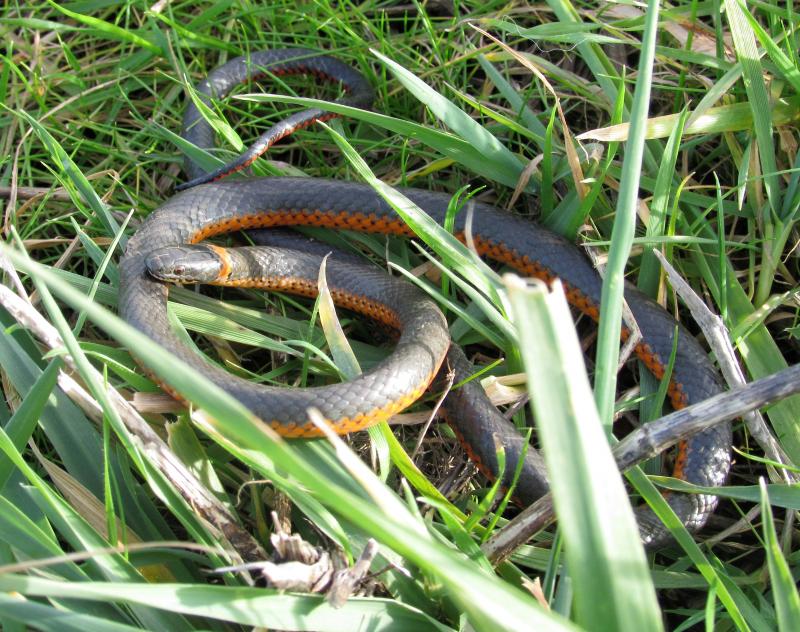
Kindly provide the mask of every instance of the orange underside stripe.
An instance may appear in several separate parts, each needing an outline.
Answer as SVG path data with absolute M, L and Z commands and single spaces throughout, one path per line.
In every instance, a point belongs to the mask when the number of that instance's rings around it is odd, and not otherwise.
M 316 284 L 304 278 L 270 276 L 231 280 L 221 274 L 213 285 L 232 287 L 261 289 L 271 291 L 280 291 L 303 296 L 316 297 L 319 291 Z M 371 300 L 361 295 L 331 288 L 330 292 L 334 302 L 341 307 L 354 311 L 397 330 L 401 330 L 401 323 L 397 314 L 382 303 Z
M 489 242 L 480 238 L 474 238 L 475 247 L 479 254 L 506 264 L 521 273 L 530 277 L 534 277 L 549 283 L 555 278 L 550 271 L 527 255 L 522 255 L 502 244 Z M 596 322 L 599 321 L 599 306 L 579 290 L 561 279 L 569 303 Z M 663 379 L 666 371 L 666 365 L 647 343 L 641 342 L 634 347 L 635 354 L 657 379 Z M 681 383 L 671 379 L 667 391 L 673 408 L 677 410 L 685 407 L 688 403 L 688 399 Z M 687 456 L 688 443 L 680 440 L 673 469 L 673 477 L 682 479 Z M 628 329 L 623 327 L 621 339 L 626 340 L 630 333 Z M 464 242 L 464 235 L 455 235 Z M 486 467 L 476 461 L 483 471 Z
M 337 420 L 325 419 L 337 434 L 345 434 L 360 431 L 388 419 L 411 405 L 422 396 L 437 373 L 438 370 L 430 374 L 426 380 L 418 388 L 399 399 L 392 402 L 383 407 L 373 409 L 367 412 L 360 412 L 352 417 L 344 417 Z M 267 421 L 269 426 L 279 434 L 288 438 L 313 438 L 323 436 L 322 432 L 315 426 L 309 422 L 302 423 L 286 422 L 278 420 Z
M 261 228 L 277 226 L 313 226 L 373 233 L 413 236 L 412 232 L 402 220 L 385 218 L 373 213 L 342 211 L 336 213 L 322 211 L 318 209 L 284 210 L 279 209 L 265 213 L 256 213 L 228 219 L 205 227 L 194 235 L 189 243 L 197 243 L 214 235 L 252 228 Z M 526 255 L 522 255 L 501 243 L 491 242 L 476 236 L 474 243 L 479 254 L 508 265 L 523 274 L 550 283 L 554 278 L 553 274 L 538 262 Z M 425 390 L 435 374 L 432 374 L 424 387 L 418 388 L 415 392 L 381 409 L 331 422 L 338 432 L 344 433 L 362 429 L 401 411 L 415 401 Z M 562 280 L 566 295 L 570 304 L 595 321 L 599 320 L 599 306 L 579 290 Z M 662 379 L 667 367 L 647 343 L 638 343 L 635 348 L 636 355 L 657 379 Z M 281 422 L 273 421 L 269 424 L 277 431 L 285 436 L 318 436 L 319 432 L 310 424 L 302 424 L 286 432 L 289 426 Z M 679 409 L 687 406 L 687 397 L 681 384 L 671 379 L 668 391 L 673 408 Z M 680 478 L 686 458 L 686 442 L 680 442 L 673 475 Z M 367 314 L 391 326 L 398 326 L 384 319 L 379 308 L 375 308 L 375 313 Z M 463 242 L 465 237 L 462 233 L 455 236 Z M 623 340 L 630 334 L 623 328 Z M 301 285 L 292 280 L 291 285 Z M 274 285 L 269 289 L 281 289 Z M 306 434 L 312 430 L 315 434 Z

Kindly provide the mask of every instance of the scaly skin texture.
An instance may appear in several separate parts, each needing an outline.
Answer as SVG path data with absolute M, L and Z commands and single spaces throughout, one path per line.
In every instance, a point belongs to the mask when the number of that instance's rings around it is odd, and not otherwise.
M 256 80 L 272 75 L 310 74 L 329 82 L 340 82 L 347 92 L 347 96 L 337 102 L 355 107 L 370 107 L 374 97 L 373 89 L 362 75 L 349 66 L 338 60 L 307 49 L 297 48 L 255 52 L 248 57 L 238 57 L 212 71 L 207 78 L 200 82 L 195 88 L 201 100 L 210 105 L 210 97 L 223 98 L 236 86 L 248 80 Z M 274 143 L 297 130 L 316 121 L 331 119 L 334 115 L 319 109 L 308 109 L 289 116 L 263 134 L 243 153 L 233 161 L 208 174 L 189 159 L 186 163 L 186 170 L 191 180 L 177 188 L 179 190 L 220 179 L 250 165 Z M 182 136 L 198 147 L 210 150 L 215 147 L 214 131 L 191 101 L 184 112 Z
M 446 325 L 437 310 L 412 307 L 403 334 L 414 328 L 414 342 L 407 348 L 401 345 L 385 364 L 354 382 L 305 390 L 286 390 L 255 385 L 202 362 L 171 332 L 166 316 L 167 285 L 150 278 L 145 269 L 146 258 L 163 247 L 191 243 L 221 232 L 242 228 L 309 225 L 393 234 L 403 226 L 391 208 L 369 187 L 353 183 L 301 178 L 261 178 L 201 185 L 176 196 L 151 215 L 130 241 L 121 264 L 120 312 L 126 320 L 189 363 L 239 399 L 279 432 L 291 436 L 309 436 L 314 430 L 305 423 L 307 407 L 314 404 L 345 433 L 366 419 L 374 422 L 410 404 L 424 389 L 448 345 Z M 518 265 L 520 272 L 546 279 L 562 278 L 570 301 L 592 317 L 597 314 L 602 282 L 588 261 L 572 244 L 536 225 L 485 204 L 474 205 L 472 236 L 489 255 L 505 263 Z M 489 416 L 474 389 L 459 388 L 448 398 L 447 415 L 486 471 L 496 468 L 493 435 L 510 436 L 502 416 Z M 730 427 L 725 424 L 683 442 L 679 460 L 681 478 L 700 485 L 715 486 L 723 484 L 729 468 Z M 677 351 L 671 385 L 673 404 L 679 406 L 701 400 L 719 391 L 716 374 L 700 345 L 679 325 Z M 672 339 L 676 324 L 669 314 L 631 288 L 625 295 L 644 336 L 636 351 L 649 367 L 663 368 L 672 351 Z M 716 504 L 713 496 L 670 495 L 671 505 L 690 528 L 701 527 Z M 358 274 L 348 282 L 344 277 L 337 286 L 353 294 L 379 298 L 400 314 L 409 302 L 384 295 L 384 288 L 374 275 Z M 443 221 L 449 196 L 411 189 L 401 191 L 438 221 Z M 646 544 L 662 543 L 666 536 L 662 525 L 644 509 L 638 515 Z M 290 257 L 275 255 L 272 276 L 297 278 L 301 276 Z M 526 503 L 542 494 L 544 477 L 540 475 L 531 483 L 522 480 L 519 496 Z M 513 465 L 518 447 L 511 446 L 508 461 Z M 462 219 L 456 221 L 456 232 L 463 231 Z
M 279 432 L 289 436 L 311 436 L 315 429 L 307 424 L 306 409 L 315 405 L 343 433 L 371 424 L 406 407 L 420 395 L 437 370 L 448 347 L 447 327 L 439 311 L 425 299 L 414 299 L 378 275 L 339 268 L 334 257 L 335 288 L 357 310 L 358 298 L 383 304 L 403 331 L 396 352 L 371 372 L 345 384 L 300 390 L 271 388 L 246 382 L 202 361 L 172 333 L 166 316 L 167 286 L 146 272 L 146 260 L 164 247 L 195 243 L 213 235 L 240 229 L 309 225 L 376 233 L 410 235 L 407 226 L 370 187 L 354 183 L 303 178 L 262 178 L 200 185 L 174 197 L 152 214 L 130 241 L 121 263 L 120 312 L 125 319 L 236 397 Z M 474 204 L 471 234 L 481 254 L 517 269 L 522 274 L 548 280 L 560 277 L 571 303 L 588 316 L 597 319 L 602 283 L 587 259 L 572 243 L 532 223 L 485 204 Z M 716 373 L 699 343 L 665 311 L 631 287 L 625 296 L 643 335 L 635 353 L 658 378 L 662 376 L 673 348 L 672 340 L 677 330 L 678 340 L 669 393 L 673 406 L 681 407 L 704 399 L 720 391 Z M 469 384 L 447 395 L 444 412 L 470 454 L 488 475 L 497 475 L 496 440 L 505 445 L 508 471 L 513 471 L 524 441 L 489 403 L 479 385 Z M 703 487 L 723 485 L 730 467 L 731 429 L 726 423 L 681 442 L 673 475 Z M 271 279 L 254 281 L 248 285 L 274 287 L 283 283 L 289 290 L 307 294 L 316 281 L 316 264 L 276 250 L 254 258 L 259 264 L 245 274 Z M 293 56 L 281 50 L 260 54 L 258 64 L 234 60 L 217 70 L 199 87 L 202 92 L 222 96 L 248 76 L 249 68 L 269 65 L 274 73 L 300 71 L 294 66 L 284 70 L 280 61 Z M 716 505 L 715 496 L 671 494 L 668 501 L 689 529 L 701 528 Z M 516 492 L 521 503 L 532 502 L 547 490 L 547 479 L 539 455 L 529 451 Z M 441 224 L 450 196 L 408 188 L 402 192 Z M 670 539 L 667 531 L 646 507 L 636 510 L 644 543 L 653 548 Z M 209 126 L 189 110 L 185 122 L 191 141 L 206 148 L 214 143 Z M 471 373 L 472 367 L 459 349 L 451 348 L 447 357 L 459 380 Z M 348 83 L 353 77 L 338 76 L 337 66 L 324 57 L 325 70 L 311 68 L 311 72 Z M 267 146 L 298 126 L 277 126 L 267 133 Z M 223 173 L 241 169 L 241 159 L 219 171 Z M 456 234 L 463 236 L 463 219 L 456 219 Z M 275 267 L 263 273 L 261 263 Z M 375 315 L 376 307 L 361 310 Z

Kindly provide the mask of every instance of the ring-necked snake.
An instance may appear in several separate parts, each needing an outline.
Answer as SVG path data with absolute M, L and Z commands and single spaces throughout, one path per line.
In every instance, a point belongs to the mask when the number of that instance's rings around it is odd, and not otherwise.
M 189 161 L 190 185 L 205 182 L 171 198 L 148 218 L 130 240 L 121 262 L 120 311 L 123 318 L 240 400 L 280 434 L 293 437 L 314 437 L 318 431 L 307 420 L 307 408 L 316 406 L 339 433 L 352 432 L 382 420 L 410 405 L 427 389 L 445 359 L 459 380 L 472 374 L 473 368 L 459 348 L 450 345 L 447 324 L 437 307 L 419 292 L 377 270 L 371 270 L 335 254 L 328 267 L 328 281 L 335 299 L 344 306 L 366 314 L 402 332 L 392 355 L 359 378 L 345 383 L 301 389 L 286 389 L 255 384 L 234 376 L 200 358 L 173 333 L 167 317 L 168 285 L 149 272 L 184 282 L 205 274 L 211 282 L 280 290 L 314 296 L 320 258 L 316 254 L 271 248 L 234 249 L 200 246 L 187 247 L 214 235 L 244 229 L 289 226 L 315 226 L 411 236 L 411 231 L 380 196 L 366 185 L 313 178 L 271 177 L 219 182 L 214 181 L 250 164 L 273 143 L 302 126 L 333 115 L 320 109 L 297 113 L 268 131 L 241 158 L 209 175 Z M 531 222 L 486 204 L 474 203 L 471 230 L 473 243 L 481 255 L 509 266 L 525 276 L 561 280 L 571 304 L 592 319 L 598 318 L 602 281 L 588 260 L 573 244 Z M 679 335 L 668 393 L 674 408 L 705 399 L 721 390 L 716 372 L 700 344 L 657 304 L 630 286 L 625 297 L 643 335 L 634 352 L 655 376 L 661 379 L 673 350 L 673 335 Z M 233 60 L 213 71 L 196 89 L 207 105 L 244 81 L 258 77 L 295 73 L 310 74 L 342 84 L 350 104 L 368 108 L 373 93 L 363 77 L 344 63 L 312 51 L 294 49 L 261 52 Z M 448 394 L 443 406 L 446 417 L 470 455 L 485 473 L 496 476 L 496 440 L 506 446 L 507 472 L 513 472 L 523 447 L 523 438 L 491 404 L 478 384 L 468 383 Z M 730 466 L 731 428 L 724 423 L 680 443 L 673 475 L 699 486 L 723 485 Z M 669 502 L 688 529 L 701 528 L 717 504 L 715 495 L 670 494 Z M 539 454 L 529 449 L 515 492 L 517 499 L 528 504 L 546 492 L 547 480 Z M 214 148 L 214 131 L 192 103 L 184 116 L 184 137 L 202 149 Z M 441 224 L 451 196 L 417 189 L 399 190 Z M 663 544 L 670 535 L 647 507 L 636 509 L 643 541 L 651 547 Z M 455 234 L 464 238 L 464 212 L 456 218 Z

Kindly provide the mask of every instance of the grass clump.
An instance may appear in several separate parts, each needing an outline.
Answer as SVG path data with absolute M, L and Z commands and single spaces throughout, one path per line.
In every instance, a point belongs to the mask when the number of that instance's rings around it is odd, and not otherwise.
M 736 463 L 720 508 L 695 545 L 687 541 L 645 558 L 638 543 L 591 522 L 540 531 L 495 568 L 484 546 L 515 512 L 495 516 L 490 500 L 503 494 L 464 466 L 446 427 L 425 436 L 414 460 L 416 425 L 385 435 L 303 444 L 276 440 L 248 411 L 114 318 L 118 256 L 130 232 L 182 182 L 179 131 L 187 87 L 225 60 L 254 50 L 299 46 L 331 53 L 364 72 L 378 93 L 374 112 L 358 114 L 329 130 L 317 125 L 299 132 L 253 166 L 255 171 L 357 180 L 375 176 L 384 183 L 463 193 L 515 210 L 610 255 L 609 264 L 691 324 L 665 282 L 651 249 L 658 248 L 721 317 L 749 379 L 770 375 L 797 361 L 796 218 L 800 209 L 798 14 L 788 5 L 730 0 L 641 6 L 551 1 L 531 8 L 504 1 L 412 4 L 127 2 L 10 2 L 0 14 L 4 46 L 0 63 L 0 188 L 5 204 L 4 235 L 18 249 L 5 276 L 0 353 L 4 396 L 0 405 L 0 621 L 3 629 L 215 629 L 260 626 L 278 629 L 557 629 L 654 628 L 789 629 L 798 613 L 795 511 L 800 507 L 791 469 L 768 461 L 744 427 L 736 426 Z M 336 376 L 312 307 L 294 298 L 174 291 L 172 313 L 188 339 L 241 374 L 274 384 L 320 383 Z M 541 300 L 514 286 L 510 303 L 499 279 L 440 238 L 445 261 L 458 261 L 481 292 L 454 278 L 434 288 L 447 299 L 453 338 L 469 350 L 497 376 L 522 371 L 527 350 L 517 352 Z M 352 563 L 372 537 L 380 543 L 371 591 L 334 608 L 322 595 L 257 587 L 244 572 L 207 573 L 270 548 L 277 522 Z M 266 85 L 270 98 L 229 99 L 221 111 L 245 143 L 308 98 L 336 97 L 300 77 Z M 637 404 L 615 390 L 618 347 L 614 331 L 602 329 L 594 362 L 600 415 L 587 395 L 574 416 L 610 425 L 615 407 L 625 419 Z M 410 243 L 349 234 L 328 239 L 410 270 L 426 260 Z M 789 463 L 800 463 L 800 399 L 790 398 L 768 407 L 767 420 Z M 593 475 L 615 477 L 602 445 L 596 457 L 554 435 L 552 458 Z M 130 354 L 170 372 L 201 411 L 193 416 L 163 398 Z M 344 321 L 362 367 L 386 354 L 363 323 Z M 152 393 L 142 425 L 109 386 L 123 394 Z M 587 580 L 570 553 L 602 540 Z M 644 418 L 659 415 L 646 406 L 660 385 L 644 374 L 638 378 Z M 371 449 L 382 466 L 377 476 L 353 452 L 369 459 Z M 553 384 L 574 400 L 584 383 Z M 147 450 L 146 437 L 167 441 L 172 451 Z M 190 474 L 181 485 L 165 473 L 165 465 Z M 579 481 L 557 493 L 580 500 Z M 233 156 L 235 140 L 220 153 Z M 754 487 L 771 475 L 774 485 Z M 517 313 L 517 330 L 505 317 Z

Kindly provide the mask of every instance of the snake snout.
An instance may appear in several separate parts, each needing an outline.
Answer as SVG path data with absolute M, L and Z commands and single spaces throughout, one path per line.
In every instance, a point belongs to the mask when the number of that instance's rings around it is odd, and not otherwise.
M 203 245 L 186 245 L 184 246 L 170 246 L 155 251 L 145 258 L 145 265 L 150 275 L 157 279 L 168 282 L 185 284 L 194 283 L 210 283 L 217 280 L 223 268 L 223 263 L 218 253 L 210 247 Z

